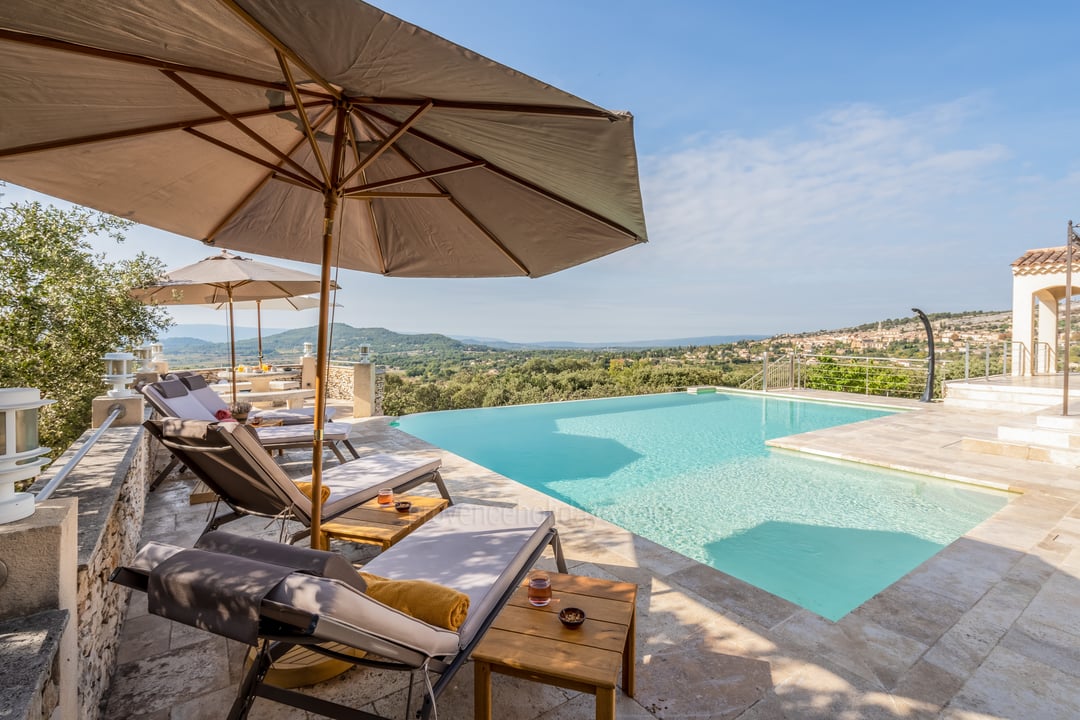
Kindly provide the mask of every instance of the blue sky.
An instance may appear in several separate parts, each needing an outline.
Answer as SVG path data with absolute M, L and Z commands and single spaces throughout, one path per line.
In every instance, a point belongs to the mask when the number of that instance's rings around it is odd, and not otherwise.
M 608 341 L 729 334 L 813 331 L 908 315 L 913 305 L 929 312 L 1008 308 L 1011 303 L 1011 262 L 1029 248 L 1063 245 L 1067 220 L 1080 220 L 1080 92 L 1080 57 L 1070 29 L 1080 26 L 1080 4 L 1040 2 L 775 2 L 552 0 L 546 2 L 457 0 L 386 0 L 376 5 L 475 51 L 605 107 L 634 113 L 649 243 L 546 278 L 466 280 L 394 279 L 342 270 L 337 319 L 356 326 L 533 341 L 551 340 Z M 141 227 L 130 233 L 119 254 L 145 250 L 175 268 L 212 254 L 194 241 Z M 314 313 L 264 313 L 265 326 L 311 326 Z M 223 322 L 223 316 L 210 310 L 176 307 L 177 322 Z M 9 185 L 4 200 L 38 197 Z

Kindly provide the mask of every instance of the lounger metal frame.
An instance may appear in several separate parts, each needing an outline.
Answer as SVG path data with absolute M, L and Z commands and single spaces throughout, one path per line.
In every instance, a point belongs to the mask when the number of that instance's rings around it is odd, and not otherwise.
M 258 651 L 238 688 L 236 697 L 228 715 L 228 720 L 246 720 L 256 697 L 262 697 L 272 701 L 338 720 L 391 720 L 385 717 L 302 693 L 268 684 L 265 679 L 272 663 L 298 645 L 328 657 L 355 665 L 413 673 L 431 671 L 439 672 L 439 678 L 431 687 L 414 717 L 427 720 L 434 709 L 434 704 L 491 626 L 548 546 L 552 547 L 559 572 L 566 573 L 567 569 L 557 529 L 552 527 L 522 565 L 512 581 L 468 642 L 452 657 L 430 661 L 420 668 L 392 661 L 377 660 L 367 656 L 357 657 L 337 652 L 323 646 L 326 640 L 311 637 L 320 616 L 265 599 L 260 606 L 259 643 Z M 111 576 L 111 581 L 138 590 L 147 591 L 148 575 L 119 567 Z M 411 712 L 412 684 L 410 679 L 406 713 Z
M 231 446 L 211 447 L 197 447 L 183 444 L 164 436 L 161 421 L 147 420 L 142 424 L 178 461 L 184 463 L 217 497 L 208 522 L 200 534 L 201 536 L 226 524 L 246 516 L 263 517 L 282 521 L 281 540 L 285 539 L 284 527 L 287 520 L 304 523 L 303 519 L 294 514 L 293 505 L 286 495 L 277 493 L 274 482 L 257 467 L 250 468 L 260 475 L 265 487 L 273 491 L 281 506 L 274 512 L 263 512 L 239 506 L 213 475 L 204 471 L 197 462 L 192 462 L 188 453 L 224 453 L 236 451 Z M 443 497 L 454 504 L 439 470 L 436 469 L 406 482 L 394 485 L 395 491 L 404 492 L 428 482 L 434 483 Z M 310 536 L 310 526 L 305 522 L 305 527 L 288 536 L 288 542 L 293 543 Z M 323 514 L 324 522 L 354 509 L 348 506 L 336 514 Z M 219 514 L 218 510 L 223 502 L 231 512 Z
M 348 438 L 342 439 L 323 439 L 322 446 L 331 450 L 340 463 L 348 462 L 346 458 L 339 448 L 338 443 L 344 446 L 354 458 L 359 458 L 359 454 Z M 311 440 L 306 439 L 284 442 L 265 442 L 264 446 L 268 451 L 292 449 L 298 448 L 305 449 L 313 447 L 314 435 Z M 149 491 L 153 492 L 169 475 L 180 464 L 182 473 L 185 465 L 174 453 L 168 464 L 154 479 L 150 484 Z M 161 404 L 153 394 L 145 391 L 139 386 L 139 391 L 154 410 L 161 417 L 168 417 L 173 415 L 170 408 Z M 305 427 L 304 424 L 292 427 Z

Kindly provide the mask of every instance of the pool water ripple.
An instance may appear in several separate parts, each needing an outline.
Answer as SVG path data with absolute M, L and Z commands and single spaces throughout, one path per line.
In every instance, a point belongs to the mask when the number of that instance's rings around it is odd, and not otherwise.
M 768 450 L 765 440 L 880 417 L 890 410 L 721 393 L 706 395 L 671 394 L 419 414 L 400 419 L 401 429 L 683 554 L 796 603 L 835 622 L 1005 505 L 1010 495 L 940 480 Z

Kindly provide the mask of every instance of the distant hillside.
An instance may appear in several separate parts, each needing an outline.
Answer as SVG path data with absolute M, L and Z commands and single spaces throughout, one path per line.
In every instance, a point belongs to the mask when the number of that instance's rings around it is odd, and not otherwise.
M 160 338 L 162 342 L 182 338 L 194 338 L 212 342 L 228 342 L 228 325 L 222 312 L 223 323 L 219 324 L 178 324 L 171 327 Z M 237 325 L 235 329 L 235 333 L 238 340 L 257 337 L 257 327 L 241 326 Z M 283 332 L 285 328 L 269 328 L 263 327 L 263 334 L 268 335 Z
M 400 334 L 381 328 L 356 328 L 340 322 L 333 325 L 331 344 L 331 358 L 338 361 L 353 361 L 359 358 L 361 345 L 367 345 L 384 361 L 399 355 L 422 354 L 459 354 L 469 349 L 487 349 L 483 346 L 469 345 L 445 336 L 436 334 Z M 165 339 L 163 348 L 172 365 L 178 367 L 209 365 L 228 365 L 229 347 L 228 342 L 212 342 L 195 338 L 182 337 Z M 263 359 L 273 364 L 296 363 L 303 353 L 305 342 L 315 343 L 318 338 L 314 327 L 294 329 L 263 336 Z M 250 364 L 258 360 L 258 339 L 252 338 L 236 341 L 237 364 Z
M 593 349 L 597 350 L 618 348 L 623 349 L 638 349 L 720 345 L 729 344 L 745 340 L 761 340 L 770 336 L 764 335 L 743 335 L 711 336 L 655 340 L 623 341 L 600 343 L 586 343 L 567 341 L 553 341 L 526 343 L 513 343 L 497 339 L 451 336 L 465 343 L 484 345 L 491 348 L 514 350 L 543 349 Z
M 921 334 L 919 322 L 913 315 L 843 329 L 771 336 L 763 335 L 732 335 L 601 343 L 548 342 L 513 343 L 491 338 L 450 337 L 439 334 L 401 334 L 382 328 L 358 328 L 342 323 L 333 325 L 331 359 L 340 363 L 359 360 L 361 345 L 369 346 L 377 363 L 394 367 L 439 367 L 477 357 L 477 353 L 564 351 L 641 350 L 732 345 L 737 343 L 790 341 L 794 338 L 821 338 L 832 342 L 837 335 L 876 336 L 882 330 L 906 329 Z M 166 355 L 174 367 L 220 366 L 229 364 L 229 344 L 195 337 L 169 337 L 163 342 Z M 960 313 L 935 313 L 930 315 L 937 334 L 969 330 L 1003 333 L 1011 326 L 1011 313 L 1004 311 L 972 311 Z M 316 331 L 313 327 L 263 334 L 263 359 L 273 364 L 297 363 L 302 354 L 305 342 L 316 343 Z M 246 338 L 236 342 L 237 362 L 250 365 L 258 360 L 258 346 L 255 338 Z M 183 329 L 199 326 L 178 326 Z

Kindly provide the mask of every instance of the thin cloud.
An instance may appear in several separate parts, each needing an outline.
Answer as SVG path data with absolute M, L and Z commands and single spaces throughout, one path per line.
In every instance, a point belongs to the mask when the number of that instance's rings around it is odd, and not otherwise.
M 881 234 L 884 229 L 924 221 L 927 216 L 940 214 L 943 202 L 978 191 L 996 167 L 1010 156 L 1005 148 L 997 144 L 956 148 L 967 110 L 964 103 L 954 103 L 898 117 L 867 105 L 849 105 L 811 120 L 801 130 L 793 129 L 750 138 L 728 134 L 704 138 L 667 155 L 645 157 L 642 164 L 647 216 L 657 255 L 686 257 L 692 253 L 696 265 L 729 265 L 735 259 L 744 267 L 766 264 L 774 266 L 794 246 L 865 253 L 868 239 Z

